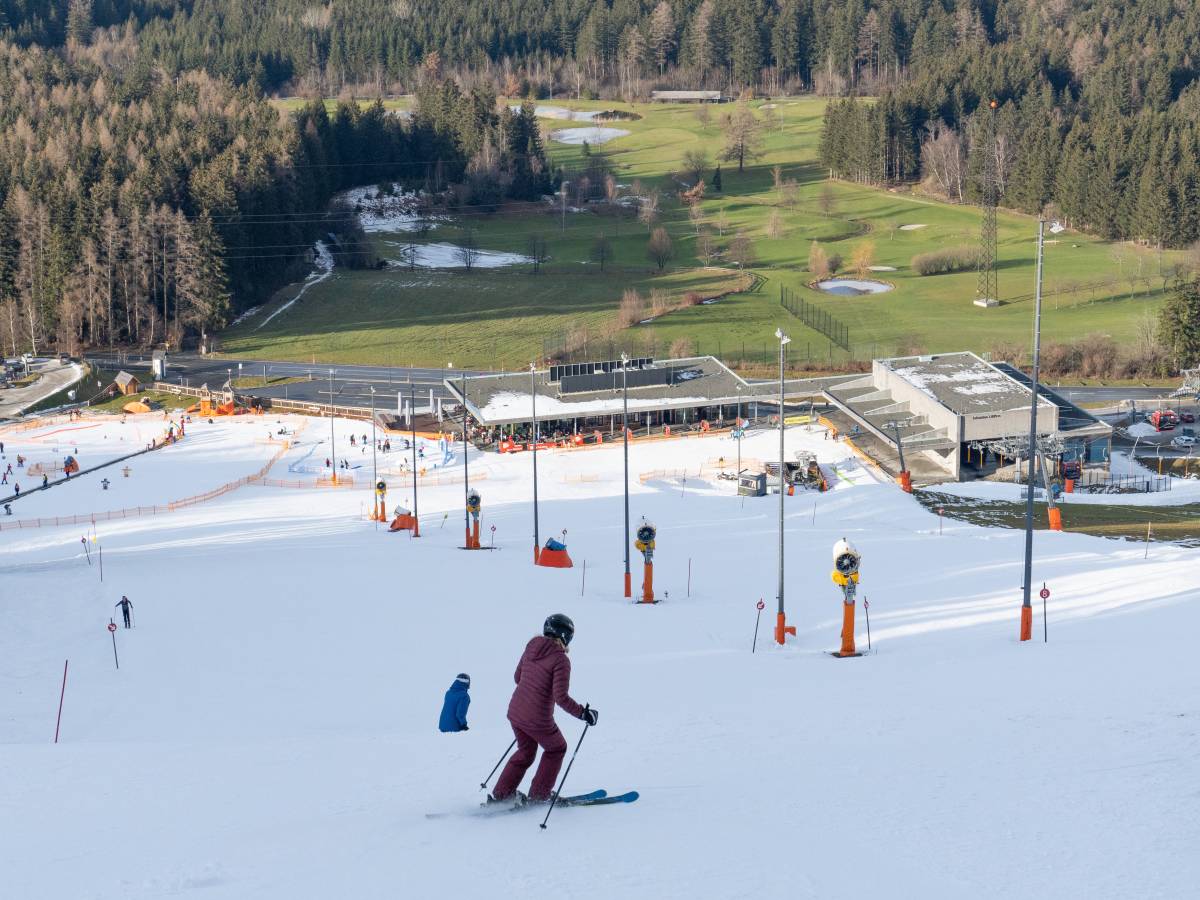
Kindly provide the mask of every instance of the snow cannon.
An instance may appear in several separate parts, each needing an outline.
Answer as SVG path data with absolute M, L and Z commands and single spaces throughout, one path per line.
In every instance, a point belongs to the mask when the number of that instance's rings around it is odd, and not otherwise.
M 643 554 L 644 562 L 643 596 L 639 603 L 654 603 L 653 582 L 653 554 L 656 543 L 656 527 L 644 520 L 636 532 L 635 546 Z
M 80 467 L 74 456 L 69 455 L 64 458 L 63 470 L 64 474 L 68 476 L 78 472 Z
M 466 549 L 480 549 L 479 534 L 480 525 L 481 497 L 477 490 L 471 488 L 466 497 L 466 509 L 470 516 L 472 523 L 466 537 Z
M 539 554 L 535 565 L 554 568 L 573 568 L 573 563 L 567 552 L 566 545 L 562 542 L 550 537 Z
M 832 581 L 841 587 L 843 595 L 843 614 L 842 641 L 840 650 L 832 655 L 841 658 L 862 656 L 855 649 L 854 633 L 856 588 L 860 577 L 861 554 L 843 537 L 835 543 L 832 551 L 834 567 L 832 574 Z
M 412 531 L 415 537 L 417 532 L 417 524 L 415 518 L 408 509 L 402 506 L 397 506 L 394 513 L 394 517 L 389 527 L 389 532 L 408 531 Z
M 383 479 L 379 479 L 375 484 L 375 496 L 376 502 L 372 510 L 370 518 L 373 521 L 382 522 L 387 520 L 386 513 L 386 497 L 387 487 L 386 483 Z

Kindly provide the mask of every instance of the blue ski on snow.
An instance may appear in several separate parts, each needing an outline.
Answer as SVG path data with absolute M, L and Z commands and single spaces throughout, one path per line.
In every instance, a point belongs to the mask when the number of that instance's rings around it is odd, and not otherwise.
M 427 813 L 426 818 L 440 818 L 459 815 L 465 816 L 486 817 L 536 808 L 544 808 L 546 803 L 510 802 L 500 801 L 498 802 L 484 803 L 475 809 L 458 813 Z M 606 790 L 597 790 L 588 793 L 559 798 L 557 805 L 562 806 L 569 806 L 588 805 L 604 801 L 607 796 Z

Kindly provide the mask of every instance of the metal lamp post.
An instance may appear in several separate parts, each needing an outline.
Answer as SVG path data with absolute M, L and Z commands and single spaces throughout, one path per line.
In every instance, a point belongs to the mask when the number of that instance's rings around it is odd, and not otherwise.
M 784 402 L 785 389 L 784 380 L 785 348 L 791 339 L 778 328 L 774 334 L 780 342 L 779 361 L 779 483 L 778 551 L 777 620 L 775 635 L 777 643 L 783 645 L 788 634 L 795 635 L 795 626 L 786 626 L 785 605 L 784 561 L 784 511 L 785 493 L 784 489 L 785 473 Z
M 1031 403 L 1028 476 L 1025 521 L 1024 572 L 1020 632 L 1020 641 L 1031 640 L 1032 622 L 1031 594 L 1034 496 L 1034 469 L 1037 451 L 1037 412 L 1040 353 L 1040 320 L 1041 314 L 1044 222 L 1039 219 L 1037 237 L 1036 282 L 1033 339 L 1033 358 L 1031 378 Z
M 736 386 L 738 400 L 736 421 L 737 431 L 737 468 L 736 472 L 739 479 L 742 470 L 741 463 L 741 448 L 742 436 L 741 409 L 741 385 Z
M 470 495 L 468 460 L 468 425 L 466 375 L 464 368 L 461 378 L 463 411 L 462 423 L 463 435 L 464 508 L 465 526 L 465 548 L 470 549 L 472 545 L 471 534 L 471 514 L 466 502 Z
M 373 386 L 369 386 L 371 406 L 372 436 L 372 451 L 373 475 L 372 486 L 378 486 L 378 479 L 376 445 L 376 434 L 375 411 L 375 390 Z M 382 521 L 383 517 L 381 513 L 378 518 Z
M 334 431 L 334 417 L 333 408 L 334 404 L 333 381 L 334 369 L 329 369 L 329 395 L 330 411 L 331 445 L 332 483 L 337 484 L 336 447 L 336 441 Z
M 631 599 L 630 544 L 629 519 L 629 464 L 628 441 L 628 411 L 627 370 L 629 358 L 626 352 L 622 352 L 621 356 L 623 379 L 623 444 L 624 466 L 624 596 Z
M 534 561 L 536 566 L 540 553 L 539 519 L 538 498 L 537 461 L 538 423 L 536 413 L 536 363 L 531 361 L 530 367 L 531 383 L 532 449 L 533 485 L 533 527 L 534 549 Z
M 417 449 L 415 425 L 415 395 L 414 386 L 410 377 L 410 399 L 409 410 L 411 441 L 412 467 L 413 493 L 413 513 L 414 523 L 412 533 L 412 537 L 419 537 L 418 483 L 417 478 Z

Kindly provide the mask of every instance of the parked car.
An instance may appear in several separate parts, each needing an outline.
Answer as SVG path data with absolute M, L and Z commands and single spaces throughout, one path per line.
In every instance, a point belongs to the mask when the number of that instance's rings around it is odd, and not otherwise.
M 1166 409 L 1156 410 L 1150 415 L 1148 420 L 1150 424 L 1154 426 L 1158 432 L 1174 430 L 1179 421 L 1178 417 L 1174 411 Z
M 1178 435 L 1172 439 L 1171 446 L 1181 449 L 1191 449 L 1196 446 L 1197 442 L 1195 437 L 1187 435 Z
M 1195 424 L 1196 418 L 1194 414 L 1190 412 L 1180 412 L 1178 415 L 1180 421 L 1187 424 Z

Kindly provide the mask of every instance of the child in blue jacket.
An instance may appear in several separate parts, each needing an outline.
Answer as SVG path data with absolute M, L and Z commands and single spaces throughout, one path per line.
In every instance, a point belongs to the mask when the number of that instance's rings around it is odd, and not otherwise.
M 440 732 L 455 732 L 468 730 L 467 719 L 467 713 L 470 703 L 469 689 L 470 685 L 470 676 L 465 673 L 460 673 L 445 694 L 444 702 L 440 717 L 439 728 Z

